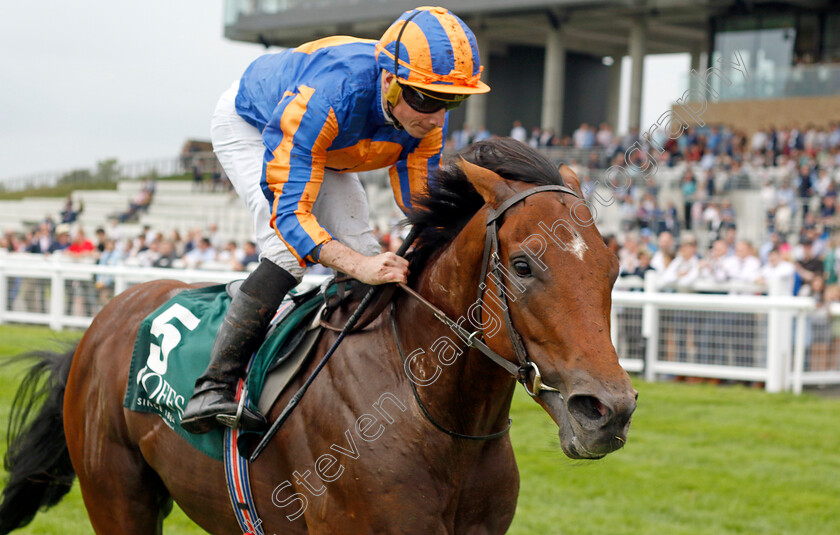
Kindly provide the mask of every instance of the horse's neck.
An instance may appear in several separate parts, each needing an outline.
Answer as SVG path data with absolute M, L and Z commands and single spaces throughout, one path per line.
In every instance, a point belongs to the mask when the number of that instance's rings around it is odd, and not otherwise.
M 414 342 L 407 351 L 422 348 L 424 353 L 412 361 L 429 379 L 439 372 L 439 377 L 429 386 L 417 386 L 422 401 L 431 403 L 433 416 L 452 430 L 464 434 L 481 435 L 497 431 L 506 425 L 515 382 L 510 375 L 476 350 L 471 349 L 447 326 L 435 318 L 428 309 L 414 299 L 409 299 L 403 302 L 408 310 L 403 315 L 403 332 L 409 333 Z M 419 278 L 418 289 L 421 294 L 455 320 L 461 319 L 463 327 L 472 331 L 467 309 L 477 301 L 484 241 L 484 214 L 482 210 L 443 251 L 430 262 Z M 454 348 L 462 352 L 451 363 Z

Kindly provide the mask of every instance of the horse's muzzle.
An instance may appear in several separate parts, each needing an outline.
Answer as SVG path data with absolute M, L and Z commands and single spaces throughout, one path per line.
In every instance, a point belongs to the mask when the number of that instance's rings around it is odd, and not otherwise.
M 587 393 L 572 393 L 565 402 L 562 396 L 550 393 L 545 393 L 539 396 L 559 426 L 559 436 L 563 452 L 572 459 L 597 459 L 624 446 L 626 441 L 632 415 L 636 407 L 637 392 L 632 389 L 622 394 L 603 392 L 598 395 Z

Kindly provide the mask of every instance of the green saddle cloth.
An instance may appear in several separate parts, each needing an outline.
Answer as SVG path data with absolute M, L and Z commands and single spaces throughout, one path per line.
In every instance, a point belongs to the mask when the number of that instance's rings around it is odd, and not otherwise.
M 161 415 L 165 423 L 189 443 L 206 455 L 221 461 L 224 429 L 217 429 L 205 434 L 197 435 L 185 431 L 180 425 L 185 406 L 192 394 L 196 378 L 202 374 L 208 365 L 213 341 L 231 300 L 225 290 L 225 285 L 215 285 L 199 289 L 183 291 L 168 301 L 142 321 L 133 351 L 126 393 L 123 406 L 131 410 Z M 256 410 L 267 373 L 279 353 L 299 325 L 324 302 L 323 294 L 319 293 L 300 304 L 273 329 L 257 352 L 246 382 L 250 400 L 250 408 Z

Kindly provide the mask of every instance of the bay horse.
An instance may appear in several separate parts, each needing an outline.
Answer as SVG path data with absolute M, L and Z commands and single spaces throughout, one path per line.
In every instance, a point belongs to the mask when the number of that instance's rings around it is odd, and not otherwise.
M 251 467 L 253 496 L 266 534 L 503 534 L 512 522 L 519 490 L 519 476 L 507 428 L 516 379 L 507 369 L 484 357 L 477 347 L 482 346 L 525 373 L 519 378 L 557 425 L 560 444 L 567 456 L 578 459 L 598 459 L 624 445 L 637 397 L 610 341 L 611 289 L 618 273 L 618 259 L 607 249 L 583 202 L 579 181 L 567 166 L 559 169 L 528 146 L 509 139 L 495 139 L 471 146 L 458 165 L 447 165 L 432 177 L 433 189 L 409 218 L 424 227 L 411 258 L 409 287 L 440 310 L 434 312 L 417 297 L 398 291 L 390 314 L 383 313 L 361 333 L 348 336 L 295 411 Z M 97 534 L 158 535 L 174 500 L 196 524 L 213 534 L 240 534 L 227 496 L 223 464 L 193 450 L 157 416 L 123 409 L 131 352 L 140 321 L 173 295 L 193 286 L 170 280 L 139 284 L 117 296 L 96 316 L 72 355 L 43 357 L 27 377 L 28 385 L 51 373 L 47 400 L 30 424 L 16 426 L 7 462 L 10 474 L 0 512 L 2 534 L 26 524 L 40 508 L 58 502 L 77 475 L 91 523 Z M 318 361 L 317 357 L 272 407 L 268 418 L 273 421 Z M 480 325 L 466 341 L 440 317 L 443 313 L 464 328 Z M 22 394 L 16 402 L 16 415 L 33 408 L 33 400 Z M 316 353 L 322 356 L 337 334 L 325 331 Z M 521 366 L 519 352 L 524 351 L 531 367 Z

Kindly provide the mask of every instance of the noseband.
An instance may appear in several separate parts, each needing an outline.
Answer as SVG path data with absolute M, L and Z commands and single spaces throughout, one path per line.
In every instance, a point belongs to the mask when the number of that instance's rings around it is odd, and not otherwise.
M 531 195 L 548 191 L 557 191 L 581 198 L 578 194 L 568 187 L 557 185 L 544 185 L 520 192 L 504 201 L 497 209 L 489 209 L 486 221 L 486 235 L 478 293 L 479 319 L 487 286 L 486 281 L 488 277 L 492 280 L 498 292 L 497 296 L 511 344 L 519 364 L 509 361 L 491 349 L 483 340 L 483 333 L 480 328 L 472 332 L 464 328 L 459 321 L 452 320 L 442 311 L 406 284 L 400 283 L 401 288 L 431 310 L 435 317 L 453 330 L 471 347 L 475 348 L 495 363 L 503 368 L 520 382 L 531 397 L 536 397 L 543 391 L 558 393 L 563 398 L 558 389 L 544 384 L 538 367 L 530 358 L 520 335 L 514 327 L 509 311 L 508 300 L 500 253 L 498 234 L 501 216 L 510 208 Z M 439 429 L 457 438 L 477 440 L 485 440 L 501 437 L 509 431 L 510 425 L 505 429 L 494 434 L 478 436 L 464 435 L 448 430 L 436 422 L 424 407 L 419 397 L 414 381 L 409 377 L 416 401 L 427 419 Z M 391 321 L 396 344 L 404 365 L 405 359 L 396 328 L 395 303 L 391 302 Z M 528 389 L 528 380 L 532 369 L 534 373 L 533 386 Z M 524 291 L 524 286 L 513 280 L 519 290 Z

